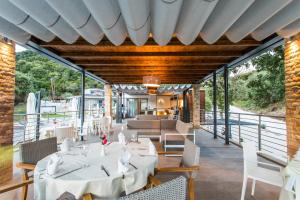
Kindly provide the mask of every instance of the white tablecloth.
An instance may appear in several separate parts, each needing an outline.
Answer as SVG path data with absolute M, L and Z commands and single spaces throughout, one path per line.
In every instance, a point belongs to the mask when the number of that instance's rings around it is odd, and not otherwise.
M 292 195 L 287 191 L 285 189 L 285 185 L 286 185 L 288 181 L 291 176 L 300 176 L 300 161 L 298 160 L 292 160 L 285 168 L 283 171 L 284 182 L 284 186 L 281 190 L 280 197 L 279 199 L 281 200 L 285 200 L 294 199 L 288 195 Z
M 78 198 L 82 196 L 85 193 L 90 193 L 102 199 L 116 199 L 124 191 L 128 194 L 140 189 L 144 187 L 147 183 L 147 178 L 149 175 L 154 173 L 154 169 L 157 163 L 157 155 L 154 156 L 148 155 L 148 144 L 150 140 L 148 138 L 140 139 L 140 144 L 134 143 L 129 143 L 125 148 L 133 154 L 130 161 L 137 169 L 132 166 L 129 166 L 129 171 L 124 174 L 118 172 L 118 167 L 117 163 L 123 150 L 124 146 L 116 142 L 112 143 L 106 147 L 106 156 L 102 157 L 100 155 L 100 143 L 96 143 L 88 145 L 88 152 L 86 157 L 83 153 L 82 155 L 83 150 L 77 148 L 67 153 L 60 153 L 63 157 L 63 163 L 61 167 L 61 172 L 65 169 L 79 169 L 57 178 L 54 178 L 46 174 L 46 166 L 49 159 L 49 156 L 38 162 L 34 172 L 34 183 L 35 199 L 42 200 L 46 199 L 49 200 L 56 199 L 63 193 L 67 191 L 73 194 Z M 110 175 L 111 176 L 106 175 L 105 171 L 101 169 L 101 164 L 106 168 Z
M 41 134 L 39 138 L 39 140 L 57 136 L 58 143 L 60 143 L 62 142 L 64 138 L 71 138 L 75 137 L 75 132 L 73 127 L 71 126 L 53 126 L 44 128 L 41 130 Z

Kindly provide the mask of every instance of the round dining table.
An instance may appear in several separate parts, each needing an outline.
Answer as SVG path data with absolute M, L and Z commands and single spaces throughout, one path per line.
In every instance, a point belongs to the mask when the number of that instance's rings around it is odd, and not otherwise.
M 54 200 L 60 197 L 63 193 L 68 192 L 72 194 L 78 199 L 84 194 L 89 193 L 93 195 L 93 197 L 101 199 L 117 199 L 122 193 L 129 194 L 142 188 L 147 185 L 148 176 L 154 174 L 154 170 L 157 164 L 158 154 L 149 154 L 149 143 L 151 140 L 147 138 L 142 138 L 137 142 L 131 142 L 125 145 L 117 142 L 108 143 L 105 147 L 105 156 L 101 155 L 101 142 L 75 146 L 69 151 L 55 153 L 63 159 L 56 174 L 50 175 L 47 172 L 47 164 L 52 155 L 46 157 L 38 162 L 34 171 L 34 195 L 35 199 L 44 200 Z M 131 157 L 129 163 L 127 172 L 123 173 L 118 170 L 118 161 L 125 150 L 131 154 Z

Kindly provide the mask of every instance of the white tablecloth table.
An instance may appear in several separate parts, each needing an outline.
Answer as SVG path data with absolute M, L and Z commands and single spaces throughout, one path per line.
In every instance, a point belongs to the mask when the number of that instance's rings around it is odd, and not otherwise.
M 284 185 L 282 189 L 281 188 L 280 196 L 279 200 L 289 200 L 294 198 L 290 196 L 292 195 L 292 194 L 285 190 L 285 185 L 286 185 L 288 181 L 291 176 L 300 176 L 300 161 L 298 160 L 291 160 L 287 166 L 285 168 L 282 173 L 283 173 L 284 181 Z
M 71 138 L 76 137 L 75 134 L 74 128 L 71 126 L 52 126 L 44 128 L 41 130 L 41 134 L 39 138 L 39 140 L 57 136 L 58 143 L 60 143 L 62 142 L 64 138 Z
M 101 157 L 100 152 L 100 143 L 89 144 L 87 150 L 83 150 L 79 148 L 75 148 L 67 153 L 57 152 L 63 156 L 63 163 L 60 167 L 62 168 L 58 173 L 65 174 L 57 178 L 47 175 L 46 170 L 46 166 L 49 159 L 49 156 L 38 162 L 34 172 L 34 183 L 35 199 L 42 200 L 52 200 L 56 199 L 62 194 L 67 191 L 73 194 L 78 198 L 86 193 L 90 193 L 95 196 L 102 199 L 117 199 L 124 190 L 127 194 L 131 193 L 144 187 L 147 183 L 147 179 L 149 175 L 154 173 L 154 169 L 157 163 L 157 155 L 149 155 L 148 144 L 150 141 L 147 137 L 139 140 L 140 143 L 128 143 L 125 147 L 132 155 L 130 162 L 133 166 L 129 166 L 129 171 L 124 174 L 118 172 L 118 160 L 124 150 L 124 146 L 116 142 L 114 142 L 105 147 L 106 155 Z M 101 169 L 101 165 L 105 167 L 109 174 L 109 176 Z M 84 151 L 89 152 L 84 155 Z M 75 171 L 68 172 L 73 169 Z

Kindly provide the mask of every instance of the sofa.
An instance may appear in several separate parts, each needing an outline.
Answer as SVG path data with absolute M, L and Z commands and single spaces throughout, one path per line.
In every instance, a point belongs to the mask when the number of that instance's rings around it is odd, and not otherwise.
M 136 120 L 155 120 L 168 119 L 168 116 L 166 115 L 156 116 L 158 115 L 137 115 L 136 118 Z
M 145 137 L 154 138 L 158 138 L 161 143 L 161 124 L 160 120 L 144 120 L 140 119 L 138 120 L 127 120 L 127 129 L 130 130 L 135 130 L 137 133 L 138 137 Z
M 169 147 L 181 146 L 184 141 L 186 137 L 193 136 L 192 129 L 192 125 L 189 123 L 185 123 L 179 120 L 171 120 L 165 119 L 157 120 L 153 119 L 151 121 L 149 117 L 147 121 L 140 118 L 137 120 L 128 120 L 127 123 L 127 129 L 129 130 L 133 130 L 137 131 L 138 137 L 158 138 L 160 142 L 164 142 L 165 149 L 166 148 L 168 148 L 168 145 L 172 145 Z
M 191 124 L 190 123 L 186 123 L 179 120 L 161 120 L 161 135 L 165 150 L 168 148 L 181 148 L 184 146 L 184 142 L 185 138 L 189 138 L 193 140 L 195 136 L 193 131 L 192 128 L 193 128 Z

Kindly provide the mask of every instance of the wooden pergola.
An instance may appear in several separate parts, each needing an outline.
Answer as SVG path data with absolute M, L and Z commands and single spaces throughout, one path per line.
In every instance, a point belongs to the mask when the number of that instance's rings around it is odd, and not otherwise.
M 128 37 L 122 45 L 118 46 L 113 45 L 109 40 L 104 37 L 98 45 L 92 45 L 81 39 L 72 44 L 68 44 L 58 39 L 56 39 L 48 43 L 42 41 L 34 38 L 31 41 L 65 59 L 87 71 L 99 77 L 108 83 L 113 84 L 138 84 L 142 83 L 143 76 L 150 75 L 159 76 L 161 80 L 162 84 L 189 84 L 196 83 L 207 75 L 242 56 L 273 38 L 273 36 L 262 41 L 257 41 L 250 37 L 244 39 L 237 43 L 234 43 L 223 37 L 213 44 L 208 44 L 199 37 L 191 45 L 185 46 L 174 36 L 167 46 L 159 46 L 151 37 L 144 46 L 136 46 Z

